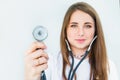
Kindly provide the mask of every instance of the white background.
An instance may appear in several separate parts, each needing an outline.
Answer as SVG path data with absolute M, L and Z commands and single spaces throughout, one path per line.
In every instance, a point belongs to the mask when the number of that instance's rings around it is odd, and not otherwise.
M 120 58 L 120 10 L 119 0 L 0 0 L 0 80 L 23 80 L 24 78 L 24 54 L 25 52 L 33 41 L 35 41 L 33 38 L 32 34 L 32 30 L 33 30 L 35 26 L 40 25 L 47 27 L 49 35 L 48 36 L 47 40 L 43 41 L 46 43 L 47 47 L 47 52 L 54 54 L 56 54 L 59 50 L 59 37 L 64 15 L 68 7 L 73 3 L 78 1 L 82 1 L 87 2 L 93 6 L 95 8 L 99 15 L 101 19 L 105 36 L 106 43 L 108 52 L 108 56 L 116 65 L 120 76 L 120 62 L 119 64 Z

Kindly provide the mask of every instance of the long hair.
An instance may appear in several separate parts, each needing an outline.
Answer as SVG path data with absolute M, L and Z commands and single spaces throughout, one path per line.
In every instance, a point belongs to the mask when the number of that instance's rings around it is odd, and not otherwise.
M 90 15 L 93 19 L 95 23 L 95 35 L 97 35 L 97 38 L 93 44 L 91 48 L 89 57 L 90 71 L 90 80 L 108 80 L 108 74 L 107 76 L 108 66 L 107 55 L 105 42 L 104 37 L 104 36 L 101 23 L 98 15 L 94 8 L 88 4 L 84 2 L 77 2 L 70 6 L 65 15 L 63 22 L 60 38 L 60 43 L 61 51 L 63 58 L 63 69 L 62 73 L 64 74 L 62 74 L 64 79 L 67 80 L 65 73 L 66 69 L 66 66 L 69 65 L 70 65 L 69 58 L 68 60 L 69 54 L 69 50 L 68 52 L 67 46 L 65 40 L 67 36 L 66 31 L 67 28 L 72 14 L 77 10 L 80 10 Z

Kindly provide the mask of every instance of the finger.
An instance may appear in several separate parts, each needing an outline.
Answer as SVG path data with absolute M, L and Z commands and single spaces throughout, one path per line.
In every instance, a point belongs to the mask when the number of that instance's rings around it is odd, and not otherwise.
M 35 67 L 36 73 L 40 74 L 40 73 L 48 68 L 48 64 L 46 62 L 45 64 Z
M 33 53 L 32 55 L 31 53 L 31 59 L 36 59 L 41 57 L 45 57 L 47 60 L 49 58 L 47 53 L 40 49 L 34 52 Z
M 46 58 L 42 57 L 34 60 L 33 61 L 33 66 L 36 66 L 46 64 L 48 61 Z
M 37 49 L 46 49 L 46 47 L 44 43 L 42 42 L 33 42 L 29 49 L 27 50 L 26 55 L 27 55 L 33 52 Z

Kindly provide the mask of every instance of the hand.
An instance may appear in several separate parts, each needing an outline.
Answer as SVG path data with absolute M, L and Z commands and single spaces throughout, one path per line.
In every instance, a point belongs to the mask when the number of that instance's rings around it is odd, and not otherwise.
M 47 69 L 48 65 L 47 64 L 48 58 L 48 54 L 44 52 L 44 49 L 46 49 L 46 47 L 44 43 L 40 42 L 36 42 L 32 43 L 32 44 L 30 48 L 29 48 L 25 54 L 25 80 L 40 80 L 40 75 L 43 70 Z

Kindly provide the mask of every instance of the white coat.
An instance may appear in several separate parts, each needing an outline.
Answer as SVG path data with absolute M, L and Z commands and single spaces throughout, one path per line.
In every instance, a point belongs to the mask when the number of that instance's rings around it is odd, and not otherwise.
M 49 54 L 48 69 L 46 70 L 45 71 L 47 79 L 48 80 L 63 80 L 62 77 L 62 67 L 63 69 L 62 64 L 63 66 L 62 62 L 62 58 L 61 54 L 55 55 L 54 56 Z M 84 60 L 83 61 L 78 68 L 76 72 L 77 78 L 77 80 L 89 80 L 90 76 L 90 66 L 88 58 Z M 109 60 L 110 73 L 108 75 L 108 80 L 119 80 L 118 77 L 117 71 L 115 65 L 112 61 Z M 74 58 L 74 66 L 78 64 L 77 63 L 80 61 L 78 59 Z M 67 66 L 66 74 L 67 78 L 69 73 L 70 67 Z M 71 61 L 71 58 L 70 59 Z

